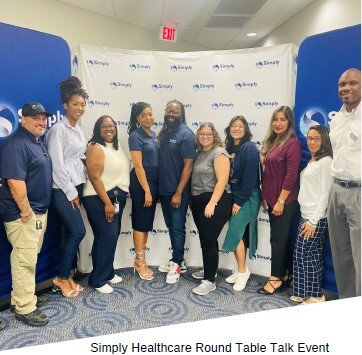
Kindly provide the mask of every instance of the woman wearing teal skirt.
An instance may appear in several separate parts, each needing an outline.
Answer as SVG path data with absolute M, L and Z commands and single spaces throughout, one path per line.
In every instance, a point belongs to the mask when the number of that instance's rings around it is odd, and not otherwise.
M 232 157 L 230 176 L 229 182 L 233 197 L 234 203 L 232 209 L 232 214 L 224 243 L 222 248 L 227 251 L 234 252 L 237 263 L 237 269 L 230 276 L 226 278 L 226 282 L 233 284 L 234 291 L 240 291 L 244 289 L 250 276 L 250 272 L 246 265 L 246 256 L 247 248 L 249 248 L 249 258 L 254 258 L 257 247 L 257 218 L 261 201 L 261 194 L 259 186 L 259 152 L 255 144 L 251 140 L 252 136 L 247 120 L 242 116 L 234 116 L 225 130 L 226 139 L 225 140 L 227 151 Z

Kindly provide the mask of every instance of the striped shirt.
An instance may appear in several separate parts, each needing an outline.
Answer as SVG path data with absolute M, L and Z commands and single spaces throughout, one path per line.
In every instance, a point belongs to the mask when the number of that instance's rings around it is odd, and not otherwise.
M 54 125 L 46 134 L 46 145 L 50 156 L 52 160 L 53 172 L 52 171 L 53 183 L 53 188 L 60 189 L 65 193 L 69 201 L 73 200 L 78 194 L 75 186 L 82 184 L 86 182 L 86 170 L 83 162 L 87 145 L 87 142 L 83 132 L 79 126 L 72 127 L 65 115 L 62 120 Z

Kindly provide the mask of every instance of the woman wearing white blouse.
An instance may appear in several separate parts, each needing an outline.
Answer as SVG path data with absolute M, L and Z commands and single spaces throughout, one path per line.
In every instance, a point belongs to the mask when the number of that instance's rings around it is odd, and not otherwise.
M 83 291 L 83 287 L 75 283 L 70 274 L 76 260 L 78 247 L 86 232 L 80 211 L 84 183 L 86 182 L 86 174 L 84 162 L 87 143 L 86 139 L 81 129 L 77 123 L 84 113 L 88 94 L 82 89 L 82 85 L 78 78 L 71 76 L 60 83 L 61 101 L 66 112 L 65 117 L 48 131 L 46 138 L 46 143 L 48 151 L 52 161 L 53 173 L 52 205 L 59 215 L 63 223 L 60 232 L 61 255 L 60 266 L 57 276 L 53 281 L 54 284 L 53 291 L 61 291 L 64 297 L 76 297 L 80 291 Z
M 294 276 L 292 301 L 305 304 L 324 302 L 325 298 L 321 291 L 321 285 L 323 273 L 323 248 L 325 233 L 328 229 L 327 218 L 327 210 L 329 194 L 332 184 L 331 164 L 332 162 L 332 149 L 327 129 L 323 126 L 318 125 L 310 128 L 306 138 L 308 147 L 311 153 L 311 159 L 306 167 L 301 173 L 300 179 L 301 181 L 298 199 L 301 211 L 301 217 L 293 257 L 293 272 Z

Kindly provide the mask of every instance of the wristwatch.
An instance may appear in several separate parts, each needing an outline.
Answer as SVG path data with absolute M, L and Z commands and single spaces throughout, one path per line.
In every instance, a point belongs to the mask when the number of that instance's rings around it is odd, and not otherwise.
M 286 204 L 285 203 L 285 201 L 281 199 L 278 199 L 278 202 L 282 205 Z

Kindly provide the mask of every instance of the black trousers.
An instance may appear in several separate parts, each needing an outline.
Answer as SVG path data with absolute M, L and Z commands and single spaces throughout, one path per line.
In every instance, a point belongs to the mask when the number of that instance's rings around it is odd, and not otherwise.
M 299 204 L 296 200 L 285 206 L 282 216 L 274 216 L 272 213 L 272 208 L 268 205 L 268 211 L 270 223 L 271 262 L 271 275 L 281 278 L 286 275 L 286 270 L 288 270 L 290 275 L 292 274 L 294 243 L 297 231 L 297 220 L 299 216 Z
M 210 218 L 206 218 L 204 214 L 205 208 L 209 201 L 212 195 L 211 191 L 196 196 L 192 196 L 191 205 L 191 209 L 194 220 L 199 232 L 200 243 L 202 251 L 204 270 L 204 279 L 209 281 L 214 282 L 219 260 L 219 253 L 218 238 L 224 226 L 231 216 L 231 211 L 233 203 L 232 194 L 224 192 L 218 203 L 215 207 L 214 215 Z

